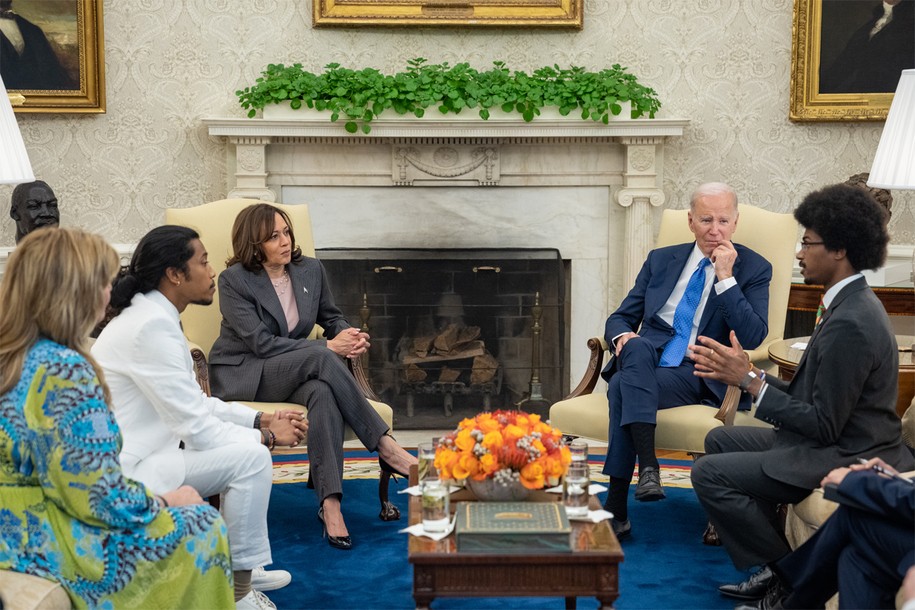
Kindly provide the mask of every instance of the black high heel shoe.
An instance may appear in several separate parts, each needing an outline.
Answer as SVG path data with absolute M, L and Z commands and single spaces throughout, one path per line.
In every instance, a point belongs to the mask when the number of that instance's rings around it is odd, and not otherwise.
M 318 509 L 318 518 L 321 522 L 323 526 L 323 536 L 327 538 L 329 545 L 340 550 L 351 550 L 353 546 L 351 536 L 332 536 L 328 534 L 327 527 L 324 517 L 323 505 Z
M 408 473 L 405 473 L 395 468 L 379 455 L 378 458 L 379 465 L 382 472 L 394 476 L 398 475 L 406 479 L 410 478 L 409 477 Z

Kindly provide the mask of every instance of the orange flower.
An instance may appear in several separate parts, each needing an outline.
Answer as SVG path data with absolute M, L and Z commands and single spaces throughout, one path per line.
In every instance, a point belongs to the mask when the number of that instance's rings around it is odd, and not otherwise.
M 571 461 L 569 449 L 561 444 L 561 432 L 542 421 L 539 415 L 515 411 L 500 411 L 479 413 L 476 417 L 462 420 L 455 431 L 442 438 L 436 450 L 435 464 L 443 478 L 484 480 L 506 471 L 517 473 L 523 485 L 531 489 L 540 489 L 547 483 L 555 485 Z
M 520 472 L 522 485 L 529 489 L 541 489 L 544 485 L 545 479 L 543 469 L 540 463 L 536 462 L 532 462 L 524 466 Z

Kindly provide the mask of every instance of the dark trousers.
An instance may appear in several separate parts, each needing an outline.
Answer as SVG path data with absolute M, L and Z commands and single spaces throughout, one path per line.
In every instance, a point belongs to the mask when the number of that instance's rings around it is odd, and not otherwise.
M 343 460 L 343 444 L 345 425 L 349 425 L 362 443 L 370 450 L 376 451 L 380 439 L 388 430 L 388 426 L 364 397 L 342 358 L 323 345 L 313 345 L 265 360 L 260 384 L 256 397 L 257 401 L 279 401 L 299 404 L 307 407 L 308 431 L 309 480 L 313 482 L 320 502 L 329 495 L 342 494 Z
M 641 337 L 628 340 L 617 360 L 617 370 L 610 379 L 608 393 L 610 420 L 608 435 L 609 445 L 603 473 L 618 478 L 631 478 L 636 463 L 636 452 L 627 425 L 637 422 L 656 424 L 658 410 L 715 399 L 714 395 L 699 378 L 693 375 L 693 362 L 687 359 L 678 367 L 668 368 L 658 366 L 660 352 L 648 341 Z
M 715 526 L 723 545 L 737 568 L 743 570 L 753 566 L 774 562 L 790 552 L 777 511 L 778 504 L 797 503 L 810 494 L 811 490 L 787 484 L 769 477 L 762 469 L 762 454 L 774 445 L 775 433 L 773 429 L 744 426 L 714 428 L 705 439 L 706 455 L 696 461 L 691 471 L 693 487 L 711 522 Z
M 832 595 L 839 592 L 839 608 L 895 609 L 895 596 L 908 568 L 912 565 L 915 551 L 915 533 L 912 522 L 906 525 L 896 522 L 890 522 L 886 517 L 841 505 L 807 542 L 778 562 L 775 567 L 779 578 L 794 591 L 786 601 L 786 608 L 821 608 Z

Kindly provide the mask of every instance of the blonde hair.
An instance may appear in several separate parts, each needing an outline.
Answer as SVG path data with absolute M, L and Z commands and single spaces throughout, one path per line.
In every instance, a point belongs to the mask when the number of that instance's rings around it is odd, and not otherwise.
M 31 232 L 19 243 L 9 259 L 0 288 L 0 394 L 9 392 L 19 380 L 28 350 L 43 336 L 74 350 L 87 359 L 93 367 L 104 390 L 106 400 L 111 401 L 101 369 L 90 355 L 88 349 L 88 335 L 96 324 L 103 310 L 103 290 L 113 279 L 119 268 L 119 257 L 113 248 L 99 236 L 76 229 L 48 228 Z

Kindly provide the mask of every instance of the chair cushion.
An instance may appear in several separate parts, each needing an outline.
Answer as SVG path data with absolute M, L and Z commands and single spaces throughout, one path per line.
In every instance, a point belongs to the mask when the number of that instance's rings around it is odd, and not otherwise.
M 701 454 L 705 452 L 704 443 L 706 435 L 713 429 L 725 425 L 713 416 L 719 411 L 717 407 L 696 404 L 675 407 L 658 411 L 655 443 L 656 447 L 670 450 Z M 772 427 L 752 416 L 753 411 L 740 411 L 735 414 L 734 426 Z
M 36 576 L 5 570 L 0 570 L 0 601 L 2 601 L 2 607 L 8 610 L 69 610 L 71 606 L 69 597 L 60 584 Z
M 608 438 L 609 424 L 609 411 L 607 397 L 602 393 L 592 393 L 554 403 L 550 409 L 550 423 L 564 434 L 586 437 L 606 442 Z

